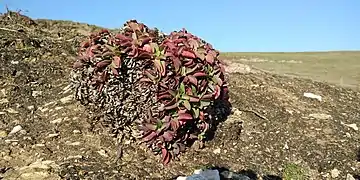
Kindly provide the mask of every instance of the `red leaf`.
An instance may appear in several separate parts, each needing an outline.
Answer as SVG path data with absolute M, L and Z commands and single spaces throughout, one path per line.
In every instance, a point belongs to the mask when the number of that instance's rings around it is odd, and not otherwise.
M 168 164 L 170 160 L 170 156 L 171 156 L 169 152 L 164 148 L 161 149 L 162 153 L 162 160 L 164 165 Z
M 201 72 L 197 72 L 192 75 L 195 77 L 204 77 L 208 75 L 204 72 L 200 71 Z
M 216 85 L 215 90 L 215 94 L 214 92 L 215 98 L 216 99 L 220 96 L 220 92 L 221 92 L 220 86 Z
M 204 121 L 205 119 L 204 112 L 202 111 L 200 111 L 199 116 L 200 120 Z
M 178 129 L 180 125 L 178 120 L 176 119 L 172 119 L 170 122 L 171 127 L 173 131 L 177 131 L 177 129 Z
M 126 35 L 120 34 L 118 34 L 114 37 L 122 41 L 132 41 L 132 39 L 128 37 L 124 36 Z
M 177 57 L 173 57 L 172 59 L 175 70 L 177 73 L 179 71 L 181 64 L 181 62 L 179 58 Z
M 214 54 L 207 54 L 205 58 L 207 62 L 211 65 L 214 63 L 214 58 L 216 58 L 212 55 Z
M 153 131 L 147 135 L 144 137 L 143 136 L 143 141 L 147 142 L 157 137 L 157 133 Z
M 114 56 L 113 58 L 113 62 L 116 67 L 116 68 L 120 68 L 121 66 L 121 60 L 119 56 Z
M 209 93 L 211 94 L 206 94 L 202 96 L 201 100 L 208 100 L 212 99 L 213 95 L 214 94 Z
M 152 48 L 149 44 L 145 44 L 142 49 L 147 52 L 152 53 L 154 52 L 152 52 Z
M 182 121 L 185 120 L 192 120 L 193 118 L 191 114 L 187 113 L 181 113 L 183 114 L 179 114 L 178 120 Z
M 97 63 L 96 62 L 96 67 L 101 68 L 102 68 L 109 65 L 111 62 L 111 60 L 105 60 L 101 61 Z
M 184 63 L 184 67 L 185 65 L 187 67 L 192 65 L 193 63 L 194 65 L 194 62 L 191 58 L 188 62 Z
M 164 99 L 170 99 L 172 96 L 169 94 L 164 94 L 156 97 L 158 98 L 157 99 L 158 101 Z
M 196 56 L 193 52 L 185 50 L 181 52 L 181 56 L 186 57 L 184 58 L 195 59 L 196 57 Z
M 82 42 L 80 46 L 83 48 L 88 48 L 90 46 L 90 42 L 89 41 L 86 41 Z
M 198 82 L 196 78 L 196 77 L 192 75 L 188 75 L 187 77 L 188 77 L 190 83 L 194 84 L 196 87 Z
M 81 68 L 85 65 L 84 64 L 78 61 L 74 63 L 73 66 L 74 69 Z
M 194 97 L 190 96 L 190 98 L 189 102 L 199 102 L 201 100 L 197 97 Z
M 143 39 L 142 42 L 141 46 L 143 46 L 147 44 L 151 41 L 151 38 L 149 37 L 147 37 Z
M 168 131 L 164 132 L 165 133 L 161 136 L 163 136 L 165 141 L 169 142 L 173 139 L 174 135 L 174 133 L 169 131 Z

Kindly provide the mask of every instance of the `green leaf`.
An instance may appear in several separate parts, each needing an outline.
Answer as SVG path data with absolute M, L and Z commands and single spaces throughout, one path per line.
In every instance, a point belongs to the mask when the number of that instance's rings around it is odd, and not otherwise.
M 192 108 L 193 111 L 196 119 L 197 118 L 199 117 L 199 109 L 197 108 Z
M 197 91 L 196 87 L 192 85 L 191 87 L 192 91 L 192 92 L 196 97 L 197 95 Z
M 183 94 L 182 97 L 182 99 L 186 100 L 190 100 L 190 96 L 186 94 Z
M 190 101 L 184 100 L 183 102 L 183 106 L 184 105 L 186 109 L 191 110 L 191 106 L 189 102 Z
M 161 129 L 163 125 L 163 122 L 160 120 L 159 119 L 156 123 L 156 125 L 157 129 Z
M 181 95 L 185 93 L 185 86 L 182 82 L 180 85 L 179 94 Z
M 203 109 L 203 108 L 208 106 L 212 103 L 209 101 L 200 101 L 200 107 L 198 108 Z

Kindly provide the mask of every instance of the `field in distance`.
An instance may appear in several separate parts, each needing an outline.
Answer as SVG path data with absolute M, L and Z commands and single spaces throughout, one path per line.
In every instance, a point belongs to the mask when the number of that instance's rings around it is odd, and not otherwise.
M 268 71 L 280 74 L 308 78 L 318 81 L 324 81 L 350 88 L 360 90 L 360 51 L 330 51 L 328 52 L 225 52 L 221 53 L 221 57 L 226 60 L 245 64 L 259 68 Z

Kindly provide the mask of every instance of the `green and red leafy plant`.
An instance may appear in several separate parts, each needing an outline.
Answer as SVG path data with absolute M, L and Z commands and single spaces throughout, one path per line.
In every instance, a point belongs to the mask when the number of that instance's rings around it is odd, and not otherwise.
M 96 104 L 102 104 L 97 106 L 103 109 L 112 117 L 111 122 L 116 129 L 128 125 L 139 134 L 138 138 L 148 146 L 152 151 L 161 154 L 163 163 L 167 164 L 172 158 L 176 158 L 180 153 L 185 151 L 187 145 L 194 141 L 203 142 L 212 126 L 216 125 L 224 114 L 229 113 L 228 90 L 227 83 L 224 75 L 225 71 L 223 62 L 218 59 L 219 53 L 208 43 L 183 29 L 183 30 L 165 35 L 156 30 L 152 30 L 143 24 L 133 20 L 126 22 L 120 33 L 114 35 L 107 30 L 91 35 L 88 40 L 81 44 L 78 60 L 74 63 L 75 74 L 72 79 L 76 79 L 78 99 Z M 138 104 L 130 119 L 124 120 L 114 109 L 125 108 L 121 105 L 115 106 L 114 104 L 123 104 L 113 100 L 124 91 L 132 91 L 133 102 Z M 84 89 L 95 89 L 91 95 L 82 96 Z M 108 92 L 115 87 L 124 86 L 128 86 L 115 93 Z M 135 73 L 135 77 L 129 80 L 130 75 Z M 129 65 L 131 61 L 134 65 Z M 126 97 L 121 100 L 126 101 Z

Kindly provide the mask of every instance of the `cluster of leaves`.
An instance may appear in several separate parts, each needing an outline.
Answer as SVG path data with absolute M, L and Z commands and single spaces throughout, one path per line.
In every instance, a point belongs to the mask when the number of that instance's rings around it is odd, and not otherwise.
M 185 151 L 186 145 L 196 140 L 203 142 L 212 124 L 212 113 L 215 101 L 228 101 L 228 90 L 224 75 L 224 64 L 218 59 L 219 53 L 208 43 L 188 32 L 184 29 L 165 36 L 159 36 L 158 30 L 152 30 L 143 24 L 133 20 L 129 20 L 122 32 L 114 36 L 107 30 L 91 35 L 89 39 L 81 44 L 78 61 L 74 65 L 75 69 L 90 66 L 94 67 L 89 85 L 95 86 L 100 93 L 104 85 L 112 78 L 116 78 L 126 74 L 121 74 L 121 69 L 125 61 L 134 61 L 141 62 L 141 76 L 136 83 L 143 88 L 155 86 L 154 97 L 156 102 L 152 104 L 153 108 L 143 109 L 138 113 L 147 114 L 145 118 L 135 121 L 137 129 L 141 135 L 141 139 L 152 150 L 162 155 L 162 160 L 165 165 L 173 158 L 177 157 L 180 153 Z
M 210 126 L 207 110 L 210 106 L 214 105 L 215 100 L 219 99 L 226 101 L 228 100 L 226 83 L 224 77 L 224 66 L 218 58 L 219 52 L 213 49 L 211 45 L 184 30 L 177 32 L 173 32 L 159 45 L 154 45 L 153 48 L 149 48 L 149 52 L 155 54 L 153 61 L 155 69 L 149 69 L 145 71 L 146 76 L 142 80 L 143 82 L 156 83 L 158 87 L 156 94 L 157 101 L 159 102 L 159 112 L 157 117 L 149 113 L 148 119 L 141 124 L 139 128 L 143 133 L 143 141 L 147 142 L 154 149 L 162 153 L 162 158 L 164 163 L 168 163 L 172 157 L 176 157 L 180 152 L 184 151 L 186 143 L 193 140 L 203 141 Z

